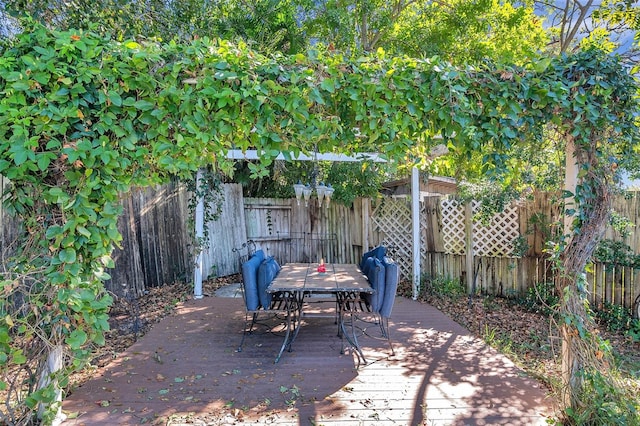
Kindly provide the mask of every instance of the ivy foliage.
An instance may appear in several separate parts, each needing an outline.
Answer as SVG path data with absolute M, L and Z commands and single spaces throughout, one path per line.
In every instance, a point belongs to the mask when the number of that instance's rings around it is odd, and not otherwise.
M 332 200 L 346 206 L 351 206 L 357 197 L 374 198 L 378 196 L 383 183 L 389 176 L 387 172 L 388 168 L 376 163 L 368 161 L 357 162 L 301 161 L 292 162 L 274 161 L 269 168 L 269 175 L 262 179 L 253 179 L 247 162 L 243 161 L 236 164 L 232 181 L 242 184 L 244 195 L 249 197 L 290 198 L 294 197 L 293 183 L 300 182 L 310 185 L 312 182 L 330 184 L 334 190 Z
M 636 269 L 640 269 L 640 255 L 634 253 L 633 249 L 623 242 L 606 239 L 599 242 L 594 254 L 594 261 L 604 263 L 607 269 L 612 269 L 616 266 L 630 267 Z
M 402 162 L 417 140 L 425 145 L 447 143 L 454 154 L 471 157 L 481 152 L 482 171 L 497 180 L 516 171 L 508 159 L 515 146 L 540 143 L 548 125 L 572 137 L 579 153 L 588 152 L 600 160 L 580 163 L 605 179 L 637 151 L 635 82 L 615 58 L 590 51 L 511 68 L 459 68 L 441 61 L 379 55 L 349 59 L 330 52 L 311 51 L 303 55 L 265 57 L 242 45 L 202 38 L 187 44 L 146 44 L 118 42 L 84 31 L 51 31 L 34 24 L 3 48 L 0 61 L 0 172 L 14 183 L 5 197 L 5 206 L 23 218 L 25 232 L 18 251 L 0 281 L 0 390 L 9 388 L 13 370 L 29 362 L 36 370 L 47 348 L 64 345 L 72 362 L 53 376 L 49 386 L 30 393 L 24 407 L 31 409 L 39 403 L 52 404 L 52 387 L 64 385 L 64 375 L 83 364 L 89 354 L 89 345 L 103 342 L 109 298 L 104 291 L 105 268 L 113 267 L 110 250 L 122 240 L 115 224 L 120 213 L 119 194 L 134 185 L 151 185 L 175 176 L 187 179 L 203 165 L 229 175 L 234 165 L 224 156 L 229 149 L 258 149 L 261 161 L 249 165 L 252 178 L 264 177 L 280 151 L 287 159 L 301 152 L 378 152 Z M 589 203 L 588 180 L 579 193 Z M 431 143 L 434 135 L 443 137 Z
M 263 51 L 278 51 L 296 54 L 306 46 L 308 36 L 299 28 L 296 6 L 289 0 L 254 0 L 250 2 L 193 0 L 170 2 L 159 0 L 95 0 L 91 3 L 79 1 L 21 0 L 4 0 L 3 4 L 4 12 L 13 17 L 30 16 L 47 27 L 62 30 L 74 28 L 90 28 L 101 35 L 109 34 L 116 40 L 134 39 L 142 36 L 147 39 L 160 40 L 191 40 L 195 38 L 214 35 L 230 40 L 241 38 Z M 20 31 L 18 21 L 0 20 L 0 40 Z

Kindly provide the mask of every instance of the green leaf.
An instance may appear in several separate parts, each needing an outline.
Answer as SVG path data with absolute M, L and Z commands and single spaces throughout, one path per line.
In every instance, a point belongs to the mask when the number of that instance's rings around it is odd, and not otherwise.
M 71 348 L 71 349 L 75 350 L 79 349 L 86 343 L 87 339 L 87 335 L 85 331 L 79 329 L 75 329 L 77 330 L 72 331 L 65 341 Z
M 129 41 L 124 44 L 128 49 L 139 49 L 142 47 L 141 45 L 134 41 Z
M 134 103 L 135 108 L 143 111 L 147 111 L 153 109 L 155 105 L 154 103 L 144 100 L 139 100 Z
M 45 171 L 48 167 L 51 161 L 51 159 L 46 155 L 40 155 L 37 162 L 38 168 L 41 171 Z
M 30 85 L 28 81 L 21 80 L 21 81 L 14 82 L 11 87 L 15 90 L 20 91 L 26 91 L 30 89 Z
M 108 97 L 112 104 L 119 107 L 122 106 L 122 99 L 119 93 L 115 91 L 111 90 L 108 93 Z
M 539 73 L 542 73 L 547 70 L 552 61 L 552 58 L 539 58 L 534 64 L 534 70 Z
M 512 138 L 511 139 L 515 138 L 516 134 L 514 130 L 513 129 L 509 127 L 505 127 L 503 130 L 503 134 L 508 138 Z
M 109 238 L 115 241 L 120 241 L 122 237 L 117 229 L 118 228 L 116 228 L 111 227 L 107 229 L 107 234 Z
M 91 232 L 83 226 L 77 226 L 76 229 L 77 232 L 86 237 L 89 238 L 91 237 Z
M 60 260 L 64 263 L 68 263 L 68 264 L 76 262 L 76 251 L 72 248 L 67 248 L 63 250 L 62 250 L 59 255 Z
M 22 352 L 22 350 L 18 350 L 11 353 L 13 363 L 21 365 L 27 362 L 27 358 L 26 357 Z
M 334 80 L 329 78 L 325 78 L 321 83 L 321 87 L 322 89 L 327 91 L 330 93 L 334 93 L 335 91 L 335 84 Z
M 105 334 L 99 333 L 97 333 L 92 339 L 93 342 L 98 345 L 103 346 L 106 342 L 104 335 Z
M 65 203 L 69 198 L 69 197 L 61 188 L 57 187 L 54 187 L 49 190 L 49 194 L 56 203 Z
M 25 148 L 20 147 L 14 155 L 13 157 L 15 165 L 19 166 L 23 164 L 27 161 L 29 154 L 28 150 L 24 149 Z

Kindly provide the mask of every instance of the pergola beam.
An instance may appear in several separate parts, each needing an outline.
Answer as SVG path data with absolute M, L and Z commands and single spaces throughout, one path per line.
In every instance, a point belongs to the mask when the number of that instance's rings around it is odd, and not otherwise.
M 419 212 L 419 172 L 415 166 L 412 170 L 411 186 L 412 190 L 412 257 L 413 262 L 412 279 L 413 300 L 415 300 L 419 292 L 421 270 L 420 265 L 420 235 Z M 276 157 L 277 160 L 294 161 L 319 161 L 342 162 L 359 162 L 363 161 L 386 162 L 388 161 L 377 153 L 358 153 L 351 155 L 331 153 L 321 153 L 315 152 L 309 155 L 301 153 L 297 156 L 280 154 Z M 196 256 L 194 275 L 194 296 L 197 300 L 203 297 L 202 286 L 202 250 Z M 260 152 L 256 150 L 248 150 L 244 151 L 237 149 L 228 151 L 226 158 L 233 160 L 260 160 Z M 202 236 L 204 224 L 204 203 L 200 198 L 195 213 L 195 236 Z M 440 144 L 432 148 L 429 156 L 430 160 L 436 157 L 446 154 L 448 151 L 445 145 Z M 202 172 L 198 172 L 198 181 Z
M 315 152 L 311 155 L 301 153 L 297 156 L 291 155 L 288 159 L 282 152 L 275 158 L 276 160 L 295 161 L 319 161 L 342 162 L 360 162 L 364 161 L 381 162 L 386 162 L 388 161 L 377 153 L 358 153 L 351 155 L 332 153 L 323 153 Z M 227 155 L 227 159 L 238 160 L 258 160 L 261 156 L 257 150 L 248 150 L 244 151 L 235 149 L 237 150 L 230 150 Z
M 331 153 L 321 153 L 315 152 L 311 155 L 301 153 L 297 156 L 290 155 L 286 156 L 281 152 L 276 158 L 277 160 L 296 161 L 320 161 L 343 162 L 359 162 L 363 161 L 384 162 L 388 161 L 376 153 L 358 153 L 351 155 Z M 203 277 L 203 254 L 201 250 L 196 254 L 194 273 L 194 299 L 201 299 L 203 296 L 203 289 L 202 285 Z M 244 151 L 237 149 L 229 151 L 226 155 L 227 159 L 236 160 L 256 160 L 260 159 L 260 152 L 256 150 L 248 150 Z M 204 200 L 199 198 L 195 212 L 195 235 L 200 238 L 204 235 Z M 198 183 L 201 178 L 201 172 L 198 170 L 197 177 Z

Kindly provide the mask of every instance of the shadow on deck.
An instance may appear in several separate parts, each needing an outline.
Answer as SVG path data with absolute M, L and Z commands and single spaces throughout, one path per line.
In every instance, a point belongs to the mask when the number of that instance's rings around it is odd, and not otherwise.
M 262 424 L 307 425 L 498 425 L 545 425 L 548 417 L 553 415 L 553 404 L 539 383 L 528 377 L 510 361 L 431 306 L 400 297 L 396 301 L 391 321 L 391 337 L 394 342 L 395 356 L 391 357 L 387 342 L 363 336 L 359 339 L 368 363 L 356 370 L 356 356 L 350 352 L 340 354 L 341 344 L 333 318 L 309 318 L 303 326 L 291 352 L 285 352 L 279 363 L 273 362 L 282 341 L 277 335 L 261 334 L 248 336 L 243 352 L 235 352 L 243 334 L 244 312 L 242 298 L 207 297 L 186 302 L 106 367 L 96 371 L 95 377 L 73 392 L 63 403 L 63 410 L 78 417 L 65 421 L 63 425 L 131 425 L 144 423 L 170 425 L 197 424 L 201 425 Z

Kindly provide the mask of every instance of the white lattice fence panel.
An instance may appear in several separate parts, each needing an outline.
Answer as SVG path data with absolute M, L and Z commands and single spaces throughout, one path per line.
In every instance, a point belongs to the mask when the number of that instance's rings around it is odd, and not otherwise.
M 427 228 L 430 225 L 428 221 L 423 219 L 429 214 L 427 211 L 427 207 L 424 203 L 420 203 L 419 221 L 420 223 L 420 237 L 421 257 L 423 257 L 424 251 L 422 248 L 426 247 L 427 242 L 425 237 L 428 231 Z M 413 253 L 412 249 L 410 253 Z
M 379 231 L 384 237 L 384 244 L 397 247 L 393 254 L 399 266 L 401 277 L 406 278 L 411 276 L 412 264 L 412 230 L 411 207 L 407 200 L 399 199 L 385 199 L 381 204 L 376 207 L 372 214 L 372 222 L 373 228 Z
M 451 254 L 464 254 L 466 245 L 465 242 L 465 212 L 464 205 L 460 204 L 456 199 L 442 197 L 441 202 L 442 220 L 442 232 L 445 252 Z
M 487 225 L 477 221 L 473 221 L 473 245 L 475 254 L 481 256 L 504 257 L 512 257 L 514 240 L 519 236 L 519 221 L 518 210 L 516 206 L 512 205 L 501 212 L 493 216 Z M 472 206 L 474 216 L 479 209 L 480 202 L 473 202 Z
M 473 243 L 474 255 L 481 256 L 504 257 L 511 257 L 513 252 L 513 242 L 519 235 L 519 221 L 518 210 L 516 206 L 510 206 L 500 213 L 494 215 L 487 225 L 474 220 L 472 225 L 473 229 Z M 445 252 L 451 254 L 465 254 L 465 206 L 452 198 L 442 198 L 441 202 L 442 216 L 442 228 Z M 472 214 L 475 215 L 479 211 L 480 203 L 475 200 L 472 204 Z

